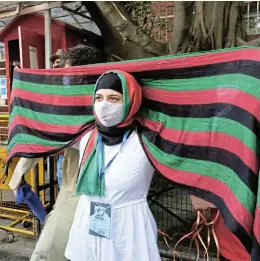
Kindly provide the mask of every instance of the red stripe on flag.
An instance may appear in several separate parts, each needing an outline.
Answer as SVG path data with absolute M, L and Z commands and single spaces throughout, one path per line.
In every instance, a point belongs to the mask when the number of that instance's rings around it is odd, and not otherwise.
M 151 100 L 162 102 L 162 101 L 168 104 L 187 105 L 197 105 L 217 103 L 225 103 L 234 105 L 244 109 L 256 117 L 260 121 L 259 99 L 256 98 L 256 97 L 236 89 L 230 88 L 222 88 L 206 90 L 202 90 L 196 91 L 197 90 L 187 91 L 177 91 L 172 90 L 170 91 L 151 88 L 144 88 L 144 97 Z
M 260 210 L 259 206 L 256 206 L 255 217 L 253 231 L 257 241 L 258 241 L 259 246 L 260 244 Z
M 16 153 L 45 153 L 47 151 L 51 151 L 56 149 L 60 147 L 54 146 L 48 146 L 37 144 L 17 144 L 12 148 L 8 154 L 8 159 L 14 155 Z
M 157 161 L 150 153 L 144 143 L 144 146 L 148 156 L 160 173 L 164 173 L 165 177 L 172 181 L 177 183 L 199 188 L 204 190 L 209 191 L 213 193 L 222 198 L 228 208 L 230 212 L 233 216 L 247 232 L 250 236 L 252 229 L 251 224 L 253 224 L 253 217 L 247 209 L 241 204 L 227 185 L 220 181 L 216 179 L 206 176 L 200 175 L 200 174 L 183 171 L 177 170 L 166 166 Z M 210 202 L 214 204 L 216 202 Z
M 83 154 L 82 160 L 80 165 L 80 169 L 83 166 L 92 150 L 93 150 L 96 144 L 97 130 L 97 128 L 94 128 L 93 132 L 92 132 L 87 145 Z
M 37 144 L 16 144 L 10 151 L 8 154 L 7 162 L 10 158 L 12 158 L 15 153 L 44 153 L 56 150 L 62 147 L 63 146 L 49 146 Z M 76 138 L 72 144 L 74 144 L 79 141 L 85 135 L 95 126 L 91 124 L 89 124 L 88 128 L 79 136 Z M 87 127 L 86 125 L 85 127 Z
M 258 174 L 258 160 L 254 152 L 238 139 L 229 135 L 223 133 L 217 132 L 193 132 L 185 130 L 181 130 L 171 129 L 166 127 L 161 123 L 156 122 L 151 120 L 142 118 L 142 124 L 150 129 L 159 133 L 161 137 L 172 142 L 184 144 L 194 146 L 199 146 L 214 147 L 226 150 L 231 152 L 238 156 L 257 176 Z
M 62 106 L 90 106 L 92 105 L 93 99 L 92 95 L 82 95 L 70 96 L 66 96 L 51 94 L 44 94 L 33 92 L 28 91 L 16 88 L 15 93 L 15 97 L 21 98 L 30 101 L 35 102 L 39 102 L 43 104 L 53 105 Z M 13 100 L 14 96 L 12 96 L 11 101 Z
M 30 69 L 16 69 L 18 72 L 34 74 L 51 75 L 55 76 L 84 75 L 98 75 L 102 74 L 107 71 L 112 70 L 117 70 L 119 67 L 121 71 L 132 72 L 140 72 L 150 70 L 158 70 L 189 67 L 207 65 L 241 60 L 260 61 L 260 50 L 256 48 L 257 49 L 245 49 L 229 51 L 222 52 L 208 53 L 203 54 L 201 53 L 195 56 L 187 57 L 171 57 L 160 60 L 137 61 L 131 62 L 131 60 L 123 63 L 118 63 L 96 64 L 92 65 L 69 68 L 49 69 Z
M 10 134 L 16 125 L 23 125 L 29 128 L 41 131 L 57 133 L 67 133 L 71 134 L 80 132 L 83 128 L 84 126 L 84 129 L 93 124 L 83 125 L 60 125 L 45 123 L 37 121 L 17 115 L 18 116 L 15 116 L 10 124 L 8 130 Z

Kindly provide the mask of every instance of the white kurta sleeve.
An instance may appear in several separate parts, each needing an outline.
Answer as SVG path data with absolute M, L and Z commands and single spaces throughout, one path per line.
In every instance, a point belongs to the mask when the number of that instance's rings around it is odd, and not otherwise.
M 19 185 L 21 181 L 22 177 L 26 172 L 32 168 L 39 162 L 40 158 L 21 158 L 16 166 L 16 167 L 12 176 L 9 182 L 9 185 L 12 190 L 15 190 Z

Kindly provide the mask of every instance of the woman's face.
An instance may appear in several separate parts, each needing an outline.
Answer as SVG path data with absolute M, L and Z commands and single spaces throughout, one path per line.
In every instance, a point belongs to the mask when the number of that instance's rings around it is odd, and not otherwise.
M 112 127 L 117 125 L 122 122 L 123 114 L 124 110 L 123 99 L 123 95 L 120 93 L 116 91 L 109 89 L 101 89 L 96 92 L 95 97 L 95 102 L 94 106 L 95 114 L 98 119 L 103 126 L 108 127 Z
M 104 101 L 111 103 L 118 104 L 122 104 L 123 102 L 123 95 L 120 93 L 116 91 L 109 89 L 101 89 L 97 91 L 95 95 L 95 103 L 98 103 Z

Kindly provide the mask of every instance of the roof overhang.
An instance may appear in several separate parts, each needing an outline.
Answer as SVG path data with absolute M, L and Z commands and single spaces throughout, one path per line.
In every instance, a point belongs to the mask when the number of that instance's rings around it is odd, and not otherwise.
M 49 10 L 49 9 L 62 7 L 63 3 L 60 1 L 53 1 L 45 2 L 41 1 L 19 2 L 9 2 L 1 1 L 0 4 L 0 19 L 3 19 L 32 13 Z
M 82 30 L 90 31 L 98 35 L 101 35 L 100 31 L 98 28 L 83 4 L 82 5 L 82 1 L 14 1 L 10 2 L 4 1 L 0 1 L 0 32 L 14 19 L 24 15 L 31 14 L 40 13 L 51 9 L 51 18 L 56 20 L 67 24 Z

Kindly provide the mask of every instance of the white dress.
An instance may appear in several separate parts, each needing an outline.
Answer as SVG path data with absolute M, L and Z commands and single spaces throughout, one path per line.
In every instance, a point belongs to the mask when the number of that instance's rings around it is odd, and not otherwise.
M 105 173 L 105 197 L 81 196 L 76 210 L 65 254 L 66 258 L 72 261 L 161 261 L 157 244 L 157 227 L 153 216 L 147 203 L 146 199 L 153 175 L 154 170 L 147 158 L 140 144 L 137 133 L 134 132 L 128 139 L 112 164 Z M 111 239 L 103 238 L 89 235 L 90 201 L 110 204 L 112 207 L 112 235 Z M 112 146 L 105 146 L 105 165 L 119 151 L 121 144 Z M 89 137 L 88 133 L 81 141 L 79 145 L 80 156 L 80 160 Z

